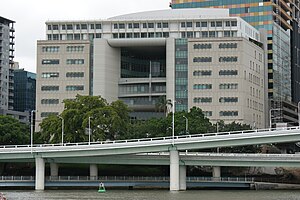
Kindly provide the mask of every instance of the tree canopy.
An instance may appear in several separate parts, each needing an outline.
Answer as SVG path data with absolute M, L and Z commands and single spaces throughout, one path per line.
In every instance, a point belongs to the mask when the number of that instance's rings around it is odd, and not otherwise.
M 97 141 L 109 139 L 111 140 L 115 140 L 121 135 L 125 134 L 129 125 L 129 108 L 121 101 L 116 101 L 109 104 L 104 98 L 97 96 L 85 96 L 77 95 L 76 100 L 64 100 L 65 107 L 64 111 L 60 114 L 61 119 L 57 116 L 50 116 L 44 120 L 40 125 L 41 129 L 40 139 L 44 142 L 57 143 L 61 142 L 62 126 L 62 117 L 64 120 L 64 142 L 81 142 L 88 141 L 89 125 L 91 129 L 91 141 Z
M 13 144 L 11 145 L 20 144 L 26 144 L 30 143 L 30 134 L 29 125 L 19 122 L 18 120 L 13 118 L 9 116 L 6 116 L 0 115 L 0 144 L 2 145 L 6 145 Z

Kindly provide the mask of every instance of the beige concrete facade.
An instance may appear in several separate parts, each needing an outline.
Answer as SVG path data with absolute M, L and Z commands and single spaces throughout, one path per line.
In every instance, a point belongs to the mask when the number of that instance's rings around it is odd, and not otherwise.
M 265 127 L 264 101 L 265 95 L 265 78 L 264 49 L 251 42 L 245 38 L 216 38 L 208 39 L 189 39 L 188 46 L 189 58 L 188 87 L 188 104 L 189 108 L 196 106 L 201 108 L 211 120 L 212 124 L 222 119 L 226 124 L 235 121 L 241 123 L 249 124 L 254 127 L 259 128 Z M 211 58 L 211 61 L 204 60 L 201 58 Z
M 64 108 L 63 100 L 68 99 L 75 99 L 77 94 L 84 95 L 90 95 L 90 41 L 81 41 L 77 40 L 75 41 L 37 41 L 37 75 L 36 98 L 36 108 L 37 112 L 36 117 L 36 131 L 40 130 L 39 124 L 41 120 L 51 114 L 60 114 Z

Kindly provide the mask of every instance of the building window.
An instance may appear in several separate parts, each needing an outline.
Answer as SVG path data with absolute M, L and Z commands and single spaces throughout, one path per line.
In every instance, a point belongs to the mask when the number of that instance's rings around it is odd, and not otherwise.
M 197 97 L 193 99 L 193 102 L 196 103 L 211 103 L 212 101 L 212 97 Z
M 211 117 L 212 115 L 212 111 L 203 111 L 204 116 L 207 117 Z
M 222 27 L 222 21 L 217 21 L 216 23 L 216 27 Z
M 59 64 L 59 59 L 44 59 L 46 60 L 42 60 L 42 65 L 55 65 Z
M 101 27 L 102 29 L 101 24 L 96 24 L 96 29 L 101 29 Z
M 193 76 L 211 76 L 212 75 L 212 71 L 210 70 L 197 70 L 199 71 L 195 71 L 193 72 Z
M 162 23 L 157 23 L 157 28 L 162 28 Z
M 58 78 L 59 77 L 59 73 L 57 72 L 49 72 L 47 73 L 42 73 L 42 76 L 40 77 L 45 78 Z
M 56 46 L 49 46 L 45 47 L 42 47 L 42 52 L 59 52 L 60 47 Z
M 87 24 L 81 24 L 81 28 L 82 30 L 86 30 L 87 28 Z
M 60 114 L 57 112 L 42 112 L 41 115 L 42 118 L 48 117 L 52 115 L 56 115 Z
M 126 33 L 126 38 L 133 38 L 133 33 Z
M 238 75 L 238 70 L 220 70 L 219 73 L 220 76 L 234 76 Z
M 84 64 L 84 59 L 67 59 L 66 64 L 71 65 L 75 64 L 76 65 Z
M 41 91 L 59 91 L 59 86 L 42 86 L 41 89 Z
M 168 38 L 169 36 L 169 32 L 163 32 L 163 36 L 164 38 Z
M 64 30 L 66 30 L 66 25 L 61 25 L 61 29 Z
M 214 31 L 209 31 L 209 37 L 216 37 L 216 32 Z
M 80 24 L 76 24 L 76 30 L 80 30 Z
M 233 48 L 237 48 L 237 43 L 220 43 L 219 45 L 219 49 L 224 49 Z
M 131 23 L 128 24 L 128 29 L 132 29 L 133 28 L 133 24 Z
M 101 33 L 96 33 L 96 38 L 101 38 Z
M 219 89 L 238 89 L 238 84 L 236 83 L 223 83 L 225 84 L 220 84 L 219 87 Z
M 197 62 L 212 62 L 212 57 L 194 57 L 193 61 L 194 63 Z
M 148 23 L 148 28 L 154 28 L 154 23 Z
M 133 26 L 135 29 L 139 28 L 140 26 L 140 24 L 138 23 L 134 23 Z
M 59 28 L 58 27 L 60 26 L 56 25 L 53 25 L 52 28 L 52 30 L 58 30 Z
M 169 24 L 165 22 L 164 24 L 163 22 L 163 28 L 168 28 L 169 26 Z
M 66 75 L 66 77 L 71 78 L 80 78 L 84 77 L 84 72 L 67 72 Z
M 181 22 L 181 28 L 185 28 L 186 27 L 186 23 L 185 22 Z
M 238 111 L 220 111 L 219 115 L 220 113 L 220 116 L 228 117 L 233 116 L 238 116 Z
M 113 27 L 114 25 L 114 29 L 118 29 L 118 24 L 114 24 Z
M 67 30 L 73 30 L 73 25 L 71 24 L 67 24 Z
M 208 27 L 208 23 L 206 22 L 201 22 L 201 27 Z
M 125 24 L 123 23 L 121 23 L 117 26 L 119 26 L 119 29 L 125 29 Z
M 196 22 L 196 27 L 200 27 L 200 22 Z
M 217 26 L 216 25 L 214 21 L 212 22 L 210 22 L 210 26 L 213 27 Z
M 83 52 L 84 48 L 84 46 L 67 46 L 67 52 Z
M 237 103 L 238 101 L 238 97 L 220 97 L 219 100 L 220 103 Z
M 41 104 L 59 104 L 59 99 L 42 99 L 41 102 Z
M 194 90 L 203 90 L 212 89 L 212 84 L 194 84 L 193 87 Z
M 187 22 L 186 25 L 186 27 L 190 28 L 193 27 L 193 23 L 191 22 Z
M 93 29 L 91 30 L 95 29 L 95 25 L 94 24 L 90 24 L 90 29 Z
M 143 28 L 147 28 L 147 23 L 143 23 Z
M 231 21 L 231 26 L 236 27 L 237 25 L 237 21 Z
M 224 31 L 224 37 L 230 37 L 231 36 L 230 31 Z
M 187 38 L 193 38 L 193 32 L 189 31 L 188 33 L 187 31 Z
M 225 24 L 226 27 L 230 27 L 230 21 L 226 21 Z
M 230 57 L 221 57 L 219 58 L 219 62 L 237 62 L 238 61 L 238 57 L 234 56 Z
M 66 91 L 83 91 L 84 90 L 84 86 L 82 85 L 68 85 L 70 86 L 66 86 Z
M 52 26 L 50 25 L 48 25 L 48 30 L 52 30 Z

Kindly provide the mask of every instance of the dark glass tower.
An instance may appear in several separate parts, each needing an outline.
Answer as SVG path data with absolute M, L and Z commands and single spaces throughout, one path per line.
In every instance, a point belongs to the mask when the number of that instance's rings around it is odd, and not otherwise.
M 15 70 L 14 71 L 14 110 L 22 112 L 27 111 L 35 110 L 36 90 L 36 74 L 29 72 L 28 72 L 23 69 L 17 69 Z

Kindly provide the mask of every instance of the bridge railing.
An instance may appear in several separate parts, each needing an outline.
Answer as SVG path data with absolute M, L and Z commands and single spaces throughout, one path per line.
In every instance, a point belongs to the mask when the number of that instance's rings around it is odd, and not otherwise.
M 244 134 L 252 134 L 266 132 L 270 132 L 282 130 L 299 130 L 299 126 L 295 127 L 291 127 L 275 128 L 261 129 L 251 130 L 237 131 L 227 132 L 207 133 L 201 134 L 185 135 L 175 136 L 174 139 L 175 141 L 179 139 L 199 138 L 217 136 L 229 135 Z M 144 142 L 163 141 L 167 140 L 170 141 L 174 138 L 171 135 L 167 137 L 145 138 L 136 139 L 122 140 L 108 141 L 110 140 L 104 141 L 100 141 L 92 142 L 90 143 L 91 145 L 112 144 L 125 143 Z M 28 148 L 32 146 L 28 145 L 1 145 L 0 149 L 11 148 Z M 59 147 L 63 144 L 59 143 L 57 144 L 34 144 L 33 147 Z M 88 145 L 90 144 L 87 142 L 82 142 L 80 143 L 64 143 L 63 146 L 79 146 Z

